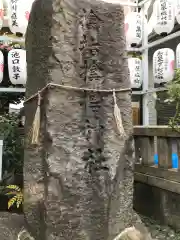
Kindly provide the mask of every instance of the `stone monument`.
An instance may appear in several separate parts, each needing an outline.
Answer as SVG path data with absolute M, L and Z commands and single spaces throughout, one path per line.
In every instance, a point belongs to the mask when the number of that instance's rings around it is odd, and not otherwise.
M 38 145 L 33 145 L 29 140 L 35 112 L 37 107 L 37 98 L 33 98 L 25 104 L 26 124 L 25 128 L 27 144 L 25 149 L 24 172 L 25 193 L 24 212 L 30 231 L 36 240 L 62 240 L 66 239 L 99 240 L 111 240 L 119 234 L 123 229 L 141 221 L 133 210 L 132 202 L 133 196 L 133 178 L 134 152 L 132 132 L 131 105 L 131 91 L 116 92 L 117 103 L 120 109 L 126 137 L 122 138 L 119 133 L 114 119 L 113 110 L 114 105 L 112 92 L 92 91 L 82 91 L 82 89 L 119 89 L 130 88 L 127 57 L 125 49 L 124 22 L 124 14 L 121 6 L 94 0 L 36 0 L 33 5 L 26 36 L 27 62 L 27 70 L 28 74 L 26 98 L 27 99 L 50 83 L 54 85 L 45 89 L 41 95 L 41 119 L 39 139 Z

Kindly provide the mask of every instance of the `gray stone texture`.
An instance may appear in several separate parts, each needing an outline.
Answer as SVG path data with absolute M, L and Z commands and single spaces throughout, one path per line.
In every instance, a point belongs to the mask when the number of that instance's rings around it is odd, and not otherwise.
M 135 189 L 134 196 L 134 207 L 139 213 L 149 217 L 156 220 L 163 225 L 165 225 L 169 226 L 178 231 L 179 231 L 180 227 L 180 195 L 176 193 L 172 192 L 142 183 L 138 182 L 135 182 L 134 189 Z M 180 232 L 178 236 L 180 240 Z
M 0 215 L 0 239 L 3 240 L 17 240 L 19 232 L 20 232 L 25 225 L 24 225 L 25 223 L 23 215 L 19 215 L 5 212 L 1 212 Z
M 66 239 L 99 240 L 112 240 L 122 229 L 141 221 L 132 209 L 133 189 L 133 163 L 134 165 L 131 110 L 131 97 L 130 92 L 124 93 L 117 93 L 117 101 L 122 113 L 123 124 L 127 135 L 127 139 L 120 139 L 113 116 L 113 99 L 112 94 L 97 93 L 68 90 L 57 88 L 51 88 L 44 92 L 41 107 L 40 145 L 32 147 L 28 140 L 36 107 L 37 98 L 25 104 L 26 125 L 25 129 L 27 141 L 25 151 L 24 171 L 25 193 L 24 213 L 30 226 L 29 230 L 37 240 L 62 240 Z M 33 5 L 26 36 L 27 64 L 28 79 L 26 96 L 27 98 L 49 83 L 61 84 L 73 86 L 105 89 L 122 88 L 129 88 L 130 84 L 128 71 L 127 58 L 125 51 L 124 20 L 124 14 L 121 6 L 100 1 L 64 0 L 36 0 Z

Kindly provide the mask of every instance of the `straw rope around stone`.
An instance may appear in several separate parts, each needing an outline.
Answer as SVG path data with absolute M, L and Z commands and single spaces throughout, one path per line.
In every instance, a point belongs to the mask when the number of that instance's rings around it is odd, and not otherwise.
M 76 91 L 91 92 L 97 92 L 108 93 L 112 93 L 114 102 L 114 116 L 117 128 L 119 133 L 121 137 L 125 137 L 126 136 L 123 125 L 122 121 L 121 112 L 119 107 L 117 104 L 116 93 L 119 92 L 128 92 L 132 91 L 131 88 L 115 89 L 100 89 L 86 88 L 82 88 L 64 85 L 51 83 L 48 83 L 46 86 L 41 89 L 36 93 L 27 98 L 24 103 L 26 103 L 34 99 L 35 98 L 37 98 L 37 108 L 35 113 L 33 122 L 32 126 L 31 143 L 34 144 L 38 144 L 39 142 L 40 121 L 40 107 L 42 98 L 42 94 L 46 89 L 50 88 L 55 87 L 63 89 Z

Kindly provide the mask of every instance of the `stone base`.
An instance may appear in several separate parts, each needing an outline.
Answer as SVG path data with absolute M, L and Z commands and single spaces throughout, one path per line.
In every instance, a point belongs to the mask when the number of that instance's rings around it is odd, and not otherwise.
M 24 228 L 25 224 L 24 217 L 23 215 L 19 215 L 5 212 L 0 212 L 0 240 L 16 240 L 18 239 L 18 235 L 20 231 Z
M 175 229 L 179 230 L 180 228 L 180 195 L 175 193 L 163 190 L 149 185 L 137 182 L 135 182 L 134 187 L 134 209 L 141 214 L 154 219 L 158 221 L 163 224 L 165 224 L 174 228 Z

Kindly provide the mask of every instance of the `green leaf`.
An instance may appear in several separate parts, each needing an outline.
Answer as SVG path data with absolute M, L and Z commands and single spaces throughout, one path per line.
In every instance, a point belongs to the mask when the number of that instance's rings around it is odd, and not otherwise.
M 176 102 L 176 110 L 175 114 L 169 121 L 169 125 L 175 130 L 179 132 L 180 118 L 180 69 L 176 69 L 174 79 L 170 82 L 166 84 L 166 86 L 168 90 L 168 95 L 170 97 L 163 102 L 168 103 Z

